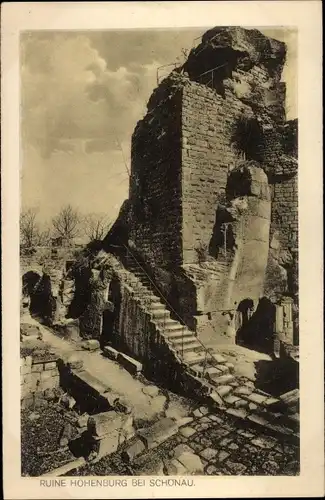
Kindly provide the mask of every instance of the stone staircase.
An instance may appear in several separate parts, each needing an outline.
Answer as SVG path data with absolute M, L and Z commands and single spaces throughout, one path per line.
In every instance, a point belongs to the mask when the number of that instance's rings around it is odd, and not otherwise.
M 192 379 L 194 384 L 199 385 L 201 390 L 210 403 L 218 408 L 228 409 L 241 419 L 253 414 L 256 422 L 274 425 L 276 420 L 276 427 L 286 429 L 291 426 L 296 430 L 300 423 L 296 414 L 288 417 L 278 410 L 281 401 L 255 388 L 253 382 L 243 377 L 238 378 L 234 373 L 234 365 L 213 349 L 207 349 L 203 343 L 199 341 L 194 332 L 187 328 L 179 317 L 174 320 L 175 312 L 157 289 L 147 274 L 134 259 L 128 260 L 128 268 L 120 269 L 119 274 L 132 289 L 134 294 L 149 314 L 152 322 L 156 327 L 175 358 Z

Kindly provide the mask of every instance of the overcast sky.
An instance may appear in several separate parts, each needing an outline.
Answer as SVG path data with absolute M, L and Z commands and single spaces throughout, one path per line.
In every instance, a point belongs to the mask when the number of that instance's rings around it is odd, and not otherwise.
M 130 139 L 136 123 L 145 113 L 147 101 L 152 91 L 157 85 L 156 79 L 157 67 L 179 60 L 183 62 L 182 49 L 189 49 L 201 40 L 194 40 L 205 32 L 205 27 L 195 30 L 185 30 L 62 32 L 49 31 L 24 33 L 21 37 L 21 95 L 22 111 L 21 130 L 22 161 L 21 186 L 23 207 L 40 207 L 39 218 L 48 221 L 65 204 L 69 203 L 86 213 L 93 212 L 106 213 L 114 218 L 128 193 L 128 176 L 124 160 L 130 165 Z M 287 43 L 288 53 L 283 78 L 287 83 L 287 114 L 289 119 L 296 117 L 296 37 L 294 32 L 267 29 L 262 32 Z

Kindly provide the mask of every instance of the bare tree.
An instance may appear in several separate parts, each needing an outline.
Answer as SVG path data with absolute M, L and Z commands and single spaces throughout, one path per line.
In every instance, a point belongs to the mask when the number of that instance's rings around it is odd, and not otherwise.
M 42 231 L 40 231 L 39 236 L 39 243 L 37 243 L 41 246 L 49 246 L 51 241 L 51 232 L 50 228 L 47 228 Z
M 75 237 L 79 236 L 81 227 L 80 228 L 81 219 L 78 211 L 74 209 L 71 205 L 67 205 L 60 210 L 59 214 L 52 219 L 52 224 L 56 235 L 61 237 L 68 242 L 71 242 Z
M 85 217 L 84 222 L 84 232 L 87 237 L 90 241 L 103 239 L 105 235 L 106 235 L 112 224 L 105 214 L 97 214 L 93 213 Z
M 37 220 L 37 214 L 38 210 L 35 208 L 28 208 L 30 209 L 23 210 L 20 215 L 20 231 L 21 245 L 29 248 L 39 244 L 40 229 Z

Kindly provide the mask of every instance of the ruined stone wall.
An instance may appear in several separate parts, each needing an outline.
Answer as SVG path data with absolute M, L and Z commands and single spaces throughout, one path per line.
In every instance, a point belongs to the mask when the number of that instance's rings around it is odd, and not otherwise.
M 138 123 L 132 138 L 132 164 L 130 184 L 131 218 L 131 227 L 130 238 L 135 244 L 141 255 L 143 251 L 152 264 L 159 265 L 176 265 L 181 260 L 181 184 L 180 180 L 181 170 L 180 137 L 181 99 L 180 92 L 171 85 L 166 91 L 157 96 L 157 101 L 151 103 L 152 107 L 144 119 Z
M 33 398 L 34 394 L 41 395 L 48 389 L 53 389 L 59 387 L 60 381 L 59 373 L 56 361 L 52 359 L 48 361 L 44 360 L 40 361 L 30 356 L 20 358 L 20 370 L 21 392 L 21 400 Z
M 298 246 L 298 175 L 275 184 L 273 188 L 272 213 L 272 221 L 271 230 L 272 234 L 276 233 L 278 239 L 284 248 L 294 248 Z
M 237 155 L 230 147 L 232 129 L 236 120 L 246 107 L 231 95 L 224 99 L 213 90 L 209 88 L 191 81 L 183 90 L 182 125 L 182 181 L 183 213 L 183 263 L 190 263 L 197 262 L 197 250 L 202 246 L 208 248 L 213 232 L 218 202 L 224 198 L 229 168 L 235 165 Z

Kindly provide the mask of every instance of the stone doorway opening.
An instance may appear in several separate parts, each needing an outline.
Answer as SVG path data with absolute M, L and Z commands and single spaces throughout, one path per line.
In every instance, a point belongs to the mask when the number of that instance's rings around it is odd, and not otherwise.
M 236 343 L 244 347 L 263 353 L 271 355 L 274 351 L 275 322 L 276 314 L 276 306 L 266 297 L 261 297 L 254 311 L 254 301 L 250 298 L 243 299 L 239 304 L 237 308 L 238 327 L 236 333 Z

